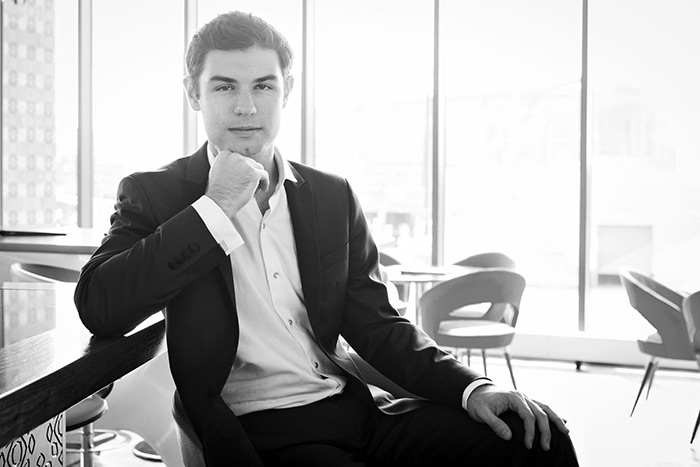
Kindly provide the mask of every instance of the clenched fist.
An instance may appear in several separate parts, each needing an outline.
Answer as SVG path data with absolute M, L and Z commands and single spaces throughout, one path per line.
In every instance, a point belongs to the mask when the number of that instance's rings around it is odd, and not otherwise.
M 220 206 L 225 213 L 231 218 L 254 197 L 257 190 L 267 191 L 269 184 L 269 174 L 261 164 L 249 157 L 226 150 L 219 150 L 215 148 L 219 151 L 214 160 L 209 175 L 209 183 L 205 194 Z

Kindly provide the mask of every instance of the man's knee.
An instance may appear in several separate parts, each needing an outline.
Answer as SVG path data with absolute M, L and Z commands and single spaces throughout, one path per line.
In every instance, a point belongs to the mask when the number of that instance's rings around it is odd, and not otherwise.
M 549 425 L 551 436 L 548 450 L 544 450 L 541 443 L 541 431 L 537 428 L 535 431 L 535 436 L 532 446 L 529 450 L 525 444 L 525 426 L 523 420 L 517 413 L 511 411 L 501 414 L 500 418 L 506 422 L 511 430 L 512 436 L 509 442 L 509 448 L 519 452 L 513 454 L 537 461 L 529 465 L 546 465 L 569 466 L 578 466 L 576 454 L 571 440 L 568 434 L 561 432 L 551 421 Z

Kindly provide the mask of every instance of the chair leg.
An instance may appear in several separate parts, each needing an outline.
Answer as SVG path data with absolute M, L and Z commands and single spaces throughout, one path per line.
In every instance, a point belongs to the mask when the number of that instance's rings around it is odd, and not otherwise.
M 648 362 L 646 366 L 644 375 L 636 398 L 631 412 L 630 417 L 633 415 L 635 409 L 646 383 L 649 378 L 652 368 L 654 364 L 654 360 L 653 359 Z
M 487 372 L 486 357 L 486 350 L 484 349 L 482 349 L 481 354 L 482 352 L 482 356 L 484 371 L 484 376 L 487 376 Z
M 471 349 L 467 349 L 466 351 L 467 359 L 467 365 L 470 366 L 471 366 Z
M 652 359 L 653 363 L 650 373 L 647 389 L 646 399 L 648 400 L 649 393 L 652 385 L 655 373 L 658 368 L 659 364 L 659 360 L 655 359 Z
M 504 353 L 506 361 L 510 374 L 514 389 L 518 390 L 517 389 L 517 386 L 515 380 L 513 370 L 509 353 L 507 349 L 504 349 Z
M 698 427 L 700 424 L 700 413 L 699 411 L 694 427 L 690 443 L 692 444 L 696 435 L 698 428 Z

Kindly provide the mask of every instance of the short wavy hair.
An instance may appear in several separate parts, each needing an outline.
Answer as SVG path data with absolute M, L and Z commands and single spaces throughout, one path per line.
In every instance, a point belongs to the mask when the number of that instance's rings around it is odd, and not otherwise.
M 274 50 L 278 55 L 280 67 L 284 76 L 288 75 L 291 70 L 293 59 L 293 52 L 286 38 L 272 26 L 260 18 L 248 13 L 234 11 L 219 15 L 204 25 L 195 33 L 190 42 L 185 55 L 185 63 L 188 75 L 193 79 L 194 84 L 197 89 L 207 53 L 213 50 L 245 50 L 256 46 L 261 48 Z

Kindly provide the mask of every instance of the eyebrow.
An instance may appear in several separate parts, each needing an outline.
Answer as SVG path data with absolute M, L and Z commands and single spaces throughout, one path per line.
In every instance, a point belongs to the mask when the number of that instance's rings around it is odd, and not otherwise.
M 213 75 L 209 80 L 210 82 L 215 81 L 223 82 L 228 83 L 238 83 L 237 80 L 229 77 L 218 75 Z M 257 78 L 252 82 L 257 83 L 268 81 L 278 81 L 278 76 L 274 74 L 271 74 Z

